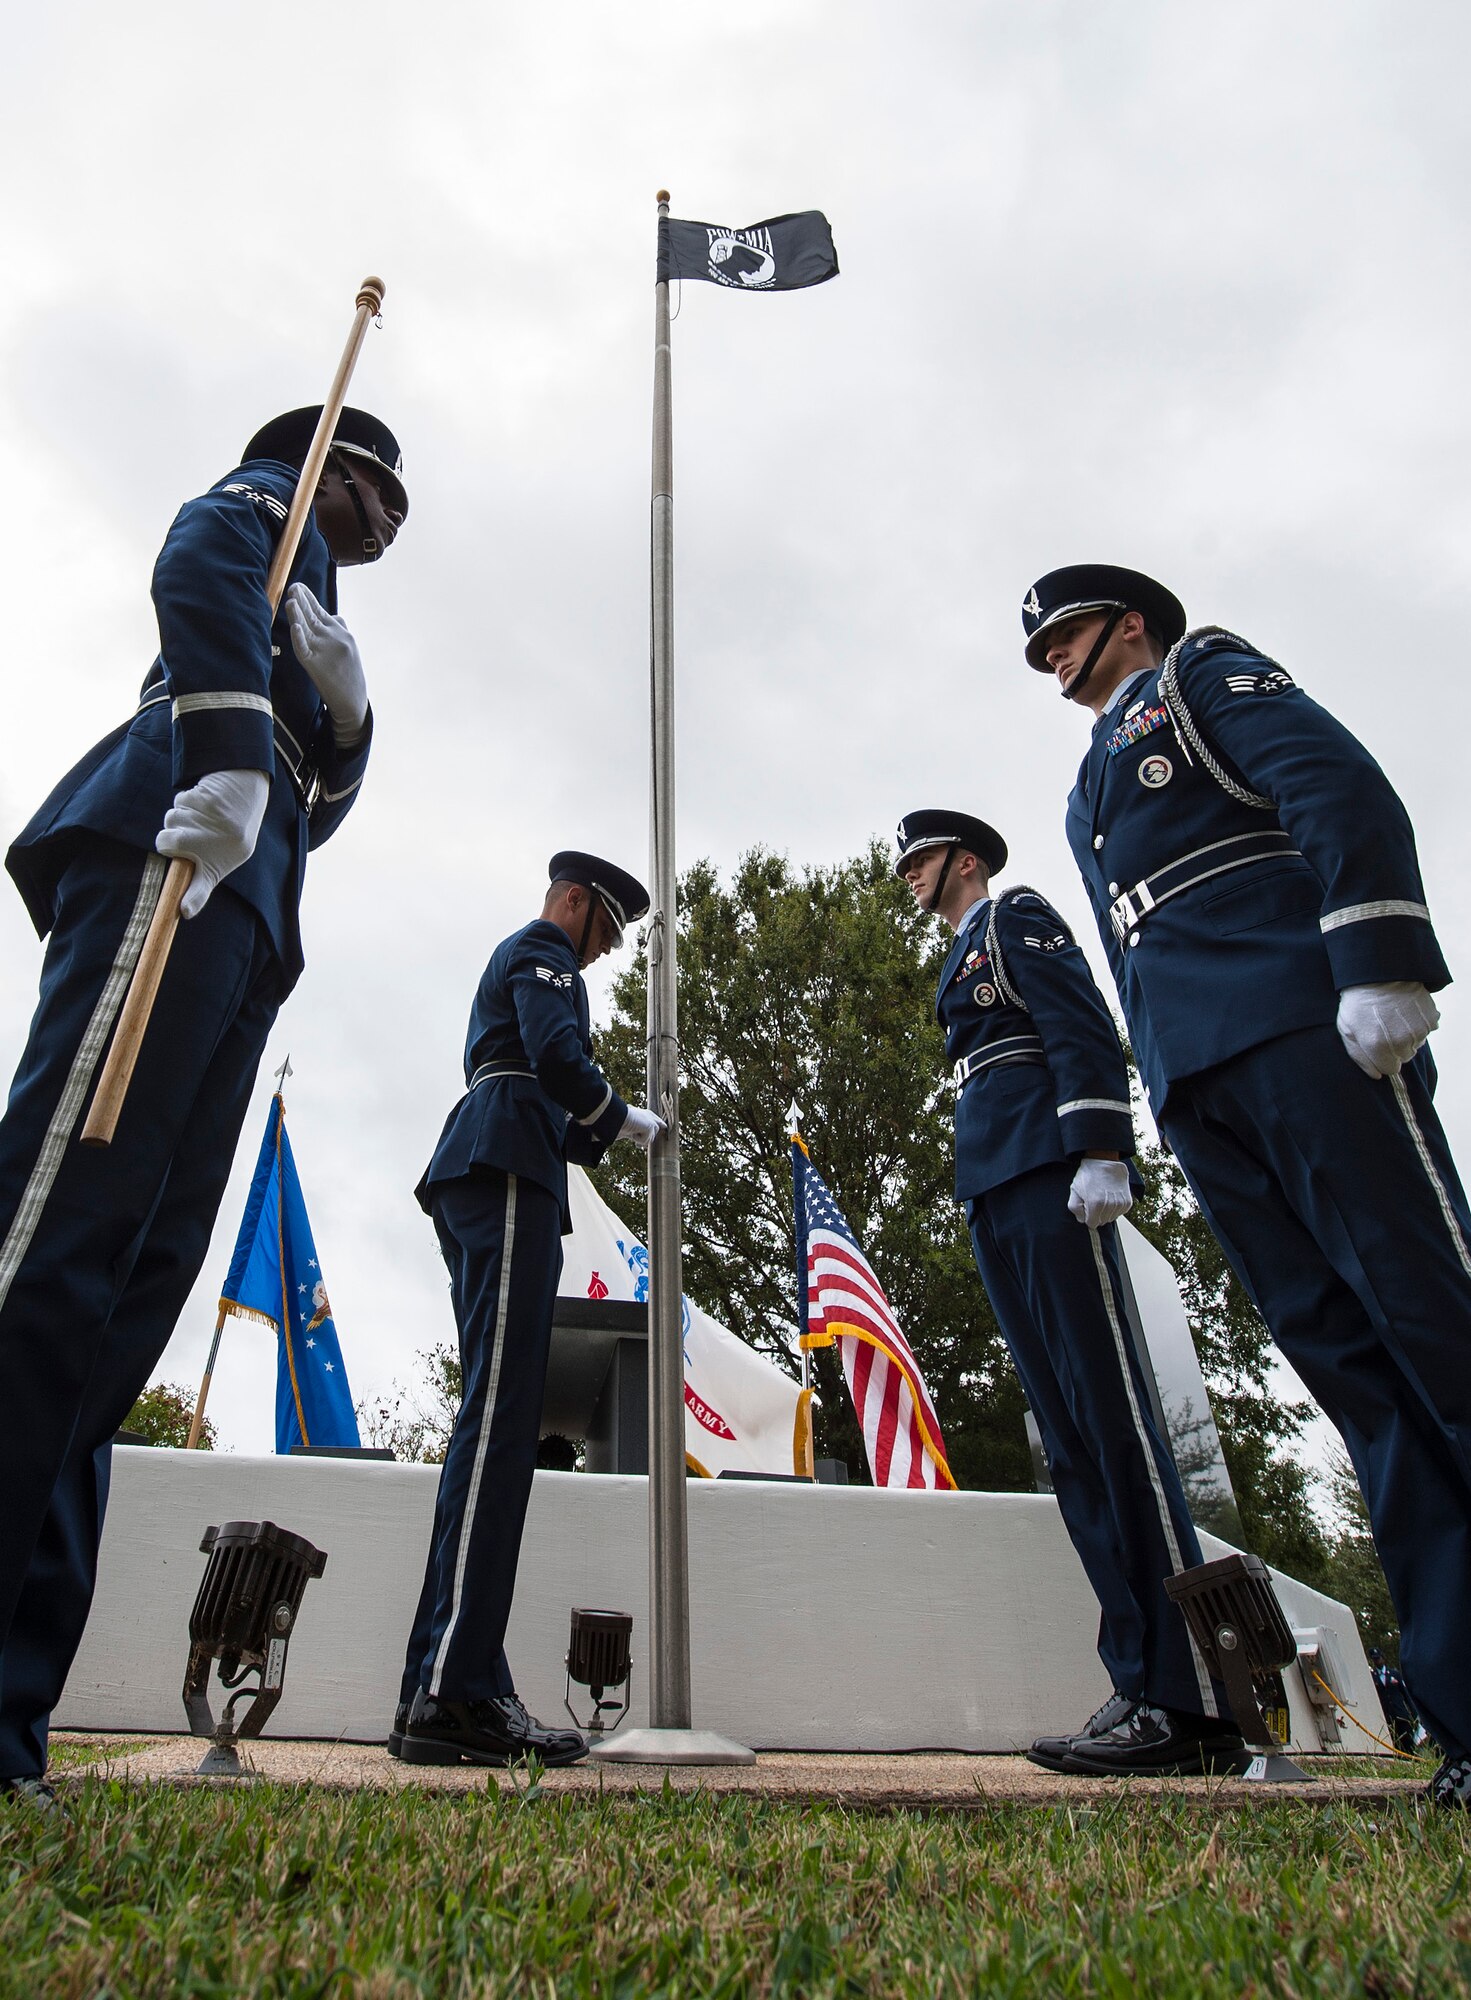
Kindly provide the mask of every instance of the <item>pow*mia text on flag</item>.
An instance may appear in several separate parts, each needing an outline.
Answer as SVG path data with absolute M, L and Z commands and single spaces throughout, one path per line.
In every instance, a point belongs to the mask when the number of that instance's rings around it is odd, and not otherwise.
M 675 278 L 708 281 L 738 290 L 773 292 L 814 286 L 836 276 L 839 268 L 829 223 L 820 211 L 804 211 L 738 228 L 660 217 L 657 282 Z
M 792 1151 L 796 1213 L 800 1338 L 804 1348 L 837 1343 L 875 1486 L 955 1490 L 939 1421 L 920 1370 L 878 1280 L 824 1182 L 813 1167 L 802 1139 L 794 1133 Z

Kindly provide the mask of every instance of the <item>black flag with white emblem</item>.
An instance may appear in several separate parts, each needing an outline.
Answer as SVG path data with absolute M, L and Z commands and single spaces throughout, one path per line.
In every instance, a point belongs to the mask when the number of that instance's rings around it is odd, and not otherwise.
M 826 281 L 839 273 L 829 221 L 820 211 L 804 211 L 738 228 L 660 217 L 657 281 L 675 278 L 710 281 L 733 289 L 770 292 L 808 287 Z

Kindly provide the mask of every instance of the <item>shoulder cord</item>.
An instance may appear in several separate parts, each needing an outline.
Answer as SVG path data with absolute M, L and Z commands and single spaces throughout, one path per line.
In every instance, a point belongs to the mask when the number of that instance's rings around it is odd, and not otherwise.
M 1007 976 L 1001 951 L 997 923 L 998 912 L 1003 901 L 1010 901 L 1023 894 L 1032 894 L 1045 902 L 1038 891 L 1023 883 L 1010 885 L 994 898 L 985 933 L 985 942 L 997 990 L 1007 1003 L 1028 1014 L 1030 1010 Z M 1055 918 L 1071 944 L 1076 941 L 1066 921 L 1048 905 L 1049 912 Z
M 1241 645 L 1246 644 L 1218 627 L 1203 627 L 1187 633 L 1170 650 L 1159 672 L 1159 693 L 1187 759 L 1193 748 L 1201 765 L 1223 791 L 1239 802 L 1252 808 L 1275 813 L 1278 808 L 1272 799 L 1252 792 L 1229 775 L 1217 759 L 1185 703 L 1178 684 L 1178 665 L 1182 648 L 1191 641 L 1219 633 Z

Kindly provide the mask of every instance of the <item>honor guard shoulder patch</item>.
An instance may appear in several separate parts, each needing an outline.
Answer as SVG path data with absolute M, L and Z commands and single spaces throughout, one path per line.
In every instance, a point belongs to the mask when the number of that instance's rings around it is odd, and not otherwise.
M 1140 783 L 1147 788 L 1158 789 L 1168 784 L 1173 776 L 1174 768 L 1170 759 L 1163 755 L 1155 754 L 1143 758 L 1136 772 Z
M 1274 695 L 1295 687 L 1295 683 L 1285 669 L 1275 667 L 1268 672 L 1230 674 L 1225 676 L 1225 684 L 1233 695 L 1245 696 L 1254 695 Z

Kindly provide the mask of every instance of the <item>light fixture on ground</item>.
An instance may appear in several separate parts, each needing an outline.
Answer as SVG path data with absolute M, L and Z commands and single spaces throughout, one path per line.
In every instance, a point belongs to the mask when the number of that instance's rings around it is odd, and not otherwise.
M 1234 1719 L 1253 1755 L 1244 1777 L 1254 1782 L 1310 1782 L 1308 1775 L 1287 1755 L 1263 1709 L 1285 1714 L 1287 1704 L 1280 1671 L 1297 1658 L 1297 1644 L 1276 1597 L 1266 1565 L 1257 1556 L 1237 1553 L 1164 1579 L 1166 1593 L 1181 1608 L 1194 1639 L 1212 1675 L 1226 1685 Z
M 571 1612 L 569 1643 L 566 1659 L 567 1679 L 564 1705 L 575 1723 L 595 1740 L 611 1733 L 626 1716 L 631 1692 L 631 1653 L 632 1615 L 621 1611 L 574 1607 Z M 579 1718 L 571 1705 L 572 1684 L 588 1688 L 593 1704 L 593 1714 L 586 1722 Z M 605 1699 L 606 1692 L 623 1690 L 622 1701 Z
M 305 1538 L 268 1522 L 237 1521 L 206 1529 L 199 1548 L 210 1557 L 190 1617 L 190 1650 L 182 1696 L 193 1735 L 212 1738 L 212 1746 L 198 1768 L 199 1775 L 245 1777 L 236 1749 L 238 1739 L 256 1737 L 281 1697 L 289 1641 L 308 1579 L 322 1576 L 328 1557 Z M 221 1685 L 233 1691 L 216 1726 L 207 1697 L 211 1666 L 218 1657 Z M 236 1703 L 254 1697 L 238 1726 L 233 1722 Z M 252 1671 L 261 1677 L 255 1686 L 240 1686 Z

